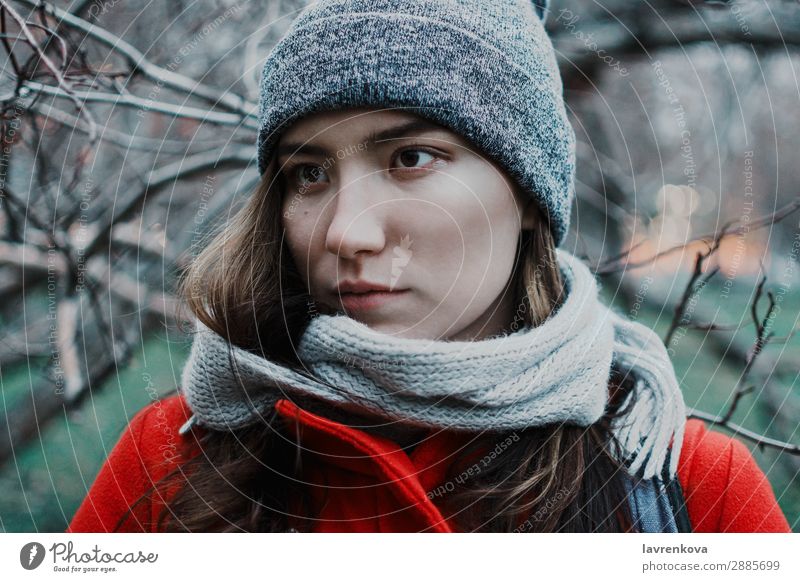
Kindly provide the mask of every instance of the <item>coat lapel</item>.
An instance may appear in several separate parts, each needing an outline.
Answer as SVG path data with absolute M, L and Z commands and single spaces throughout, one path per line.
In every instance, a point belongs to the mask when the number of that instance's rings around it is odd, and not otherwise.
M 396 500 L 397 508 L 380 507 L 375 509 L 379 514 L 388 515 L 394 510 L 411 511 L 417 531 L 453 532 L 452 528 L 428 494 L 442 483 L 447 469 L 460 449 L 469 440 L 464 434 L 447 431 L 434 431 L 409 454 L 391 440 L 331 420 L 302 409 L 288 399 L 280 399 L 275 406 L 276 412 L 284 419 L 305 453 L 317 462 L 327 466 L 319 469 L 331 486 L 336 470 L 354 473 L 366 478 L 376 486 L 388 488 Z M 361 497 L 357 491 L 340 491 L 344 495 L 349 495 L 348 504 L 367 503 L 366 489 Z M 361 523 L 360 532 L 365 527 Z

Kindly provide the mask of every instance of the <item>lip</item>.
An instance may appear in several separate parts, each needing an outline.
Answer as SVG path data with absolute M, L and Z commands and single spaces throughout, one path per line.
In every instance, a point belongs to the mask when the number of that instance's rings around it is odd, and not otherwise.
M 349 292 L 340 294 L 339 296 L 342 306 L 348 311 L 364 311 L 374 309 L 396 300 L 405 295 L 410 290 L 404 289 L 395 291 L 371 291 L 360 293 Z
M 384 285 L 367 281 L 359 280 L 354 281 L 346 280 L 339 283 L 336 287 L 335 291 L 340 294 L 351 293 L 364 293 L 376 291 L 382 291 L 386 292 L 394 290 Z

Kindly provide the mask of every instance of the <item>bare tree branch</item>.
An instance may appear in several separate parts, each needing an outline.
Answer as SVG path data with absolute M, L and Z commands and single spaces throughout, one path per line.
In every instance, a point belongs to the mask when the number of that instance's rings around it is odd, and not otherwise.
M 98 41 L 125 58 L 134 73 L 139 73 L 162 86 L 199 98 L 214 106 L 220 107 L 237 114 L 240 122 L 257 128 L 257 105 L 250 102 L 230 91 L 223 92 L 213 89 L 186 76 L 167 70 L 152 63 L 137 49 L 125 41 L 109 32 L 51 4 L 34 0 L 16 0 L 33 8 L 41 8 L 56 19 L 60 25 L 66 25 L 81 31 L 90 37 Z
M 727 421 L 720 417 L 690 408 L 688 417 L 700 419 L 715 425 L 721 426 L 730 430 L 737 435 L 757 444 L 762 447 L 767 446 L 788 453 L 795 455 L 800 455 L 800 445 L 796 445 L 767 437 L 750 430 L 744 428 L 737 424 Z
M 37 82 L 31 81 L 25 81 L 24 88 L 31 91 L 60 98 L 66 98 L 76 102 L 80 100 L 87 102 L 103 103 L 157 112 L 179 118 L 189 119 L 236 127 L 242 126 L 242 119 L 238 114 L 214 112 L 204 109 L 155 101 L 131 95 L 122 95 L 89 91 L 74 91 L 68 94 L 61 89 Z
M 89 138 L 90 142 L 95 142 L 97 129 L 95 121 L 90 111 L 82 106 L 74 92 L 71 83 L 65 79 L 60 70 L 40 48 L 38 42 L 29 29 L 29 23 L 10 6 L 6 0 L 0 0 L 0 10 L 7 11 L 10 16 L 15 20 L 20 28 L 22 34 L 27 38 L 30 45 L 37 53 L 39 58 L 51 72 L 56 79 L 61 92 L 75 104 L 76 108 L 86 119 L 89 129 Z M 63 55 L 62 61 L 66 62 L 66 55 Z

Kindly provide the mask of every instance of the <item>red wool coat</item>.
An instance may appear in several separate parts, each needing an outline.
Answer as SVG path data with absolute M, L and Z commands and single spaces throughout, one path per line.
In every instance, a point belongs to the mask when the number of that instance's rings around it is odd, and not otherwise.
M 285 398 L 277 402 L 275 410 L 299 431 L 302 446 L 311 454 L 304 455 L 304 481 L 309 483 L 318 518 L 316 532 L 451 532 L 455 530 L 436 507 L 436 496 L 427 494 L 442 486 L 451 453 L 459 449 L 459 437 L 445 431 L 426 439 L 408 453 L 391 441 L 307 412 Z M 707 428 L 703 422 L 692 418 L 687 423 L 677 474 L 683 491 L 694 532 L 791 532 L 789 525 L 779 507 L 770 484 L 742 441 Z M 150 404 L 135 415 L 110 454 L 72 520 L 66 532 L 109 532 L 138 497 L 181 461 L 201 452 L 191 431 L 181 437 L 177 430 L 192 415 L 182 395 L 178 394 Z M 161 504 L 141 504 L 123 531 L 151 531 Z M 330 485 L 327 502 L 322 506 L 322 487 L 323 482 Z

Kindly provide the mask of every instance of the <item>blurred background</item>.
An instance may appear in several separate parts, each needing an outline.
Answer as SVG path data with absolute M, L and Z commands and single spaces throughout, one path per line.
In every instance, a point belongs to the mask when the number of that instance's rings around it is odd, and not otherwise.
M 258 181 L 255 159 L 258 84 L 262 60 L 307 2 L 291 0 L 54 1 L 0 0 L 0 363 L 0 532 L 63 532 L 129 419 L 143 406 L 176 387 L 190 344 L 176 313 L 175 284 L 180 271 L 236 210 Z M 577 202 L 566 247 L 594 266 L 606 301 L 656 330 L 667 345 L 692 416 L 707 420 L 715 430 L 736 435 L 753 451 L 794 531 L 800 531 L 800 339 L 798 335 L 800 268 L 800 3 L 793 1 L 553 0 L 547 22 L 559 60 L 568 109 L 578 137 Z

